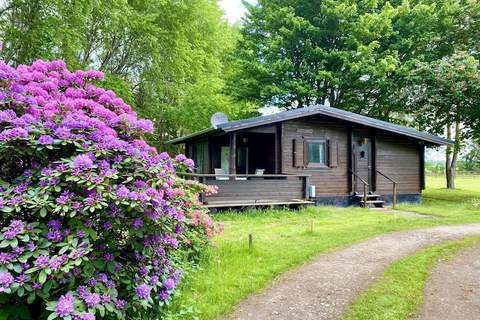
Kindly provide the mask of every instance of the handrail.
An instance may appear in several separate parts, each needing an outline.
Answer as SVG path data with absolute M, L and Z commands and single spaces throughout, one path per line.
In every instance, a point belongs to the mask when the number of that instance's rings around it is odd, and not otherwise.
M 378 170 L 376 170 L 376 172 L 383 176 L 385 178 L 393 183 L 399 184 L 398 183 L 398 182 L 389 177 L 380 171 Z
M 355 172 L 351 171 L 350 171 L 353 175 L 359 179 L 364 185 L 369 186 L 369 183 L 367 182 L 357 174 Z
M 392 209 L 395 209 L 396 204 L 397 200 L 397 186 L 398 182 L 391 178 L 386 175 L 380 171 L 378 170 L 375 171 L 388 180 L 393 183 L 392 198 Z
M 370 185 L 366 181 L 357 174 L 354 172 L 350 170 L 351 174 L 352 174 L 357 178 L 363 183 L 363 187 L 364 191 L 363 196 L 363 204 L 364 208 L 367 208 L 368 204 L 367 203 L 367 187 Z
M 220 177 L 243 177 L 250 178 L 248 177 L 254 178 L 252 177 L 260 178 L 265 177 L 269 178 L 273 178 L 278 177 L 278 178 L 299 177 L 309 177 L 312 175 L 306 174 L 263 174 L 261 175 L 251 174 L 202 174 L 198 173 L 182 172 L 177 172 L 177 175 L 191 177 L 213 177 L 211 178 Z

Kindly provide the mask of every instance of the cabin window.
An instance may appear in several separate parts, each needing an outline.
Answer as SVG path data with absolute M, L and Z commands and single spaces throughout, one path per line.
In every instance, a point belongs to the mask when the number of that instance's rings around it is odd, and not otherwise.
M 327 166 L 327 140 L 307 140 L 306 145 L 307 167 L 322 167 Z

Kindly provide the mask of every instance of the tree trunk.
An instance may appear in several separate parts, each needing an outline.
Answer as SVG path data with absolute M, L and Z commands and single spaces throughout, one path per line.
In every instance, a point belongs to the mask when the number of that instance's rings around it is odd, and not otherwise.
M 447 138 L 451 140 L 453 138 L 454 142 L 454 146 L 447 146 L 446 151 L 446 181 L 448 189 L 455 189 L 456 166 L 458 158 L 460 152 L 461 140 L 461 132 L 460 123 L 456 122 L 455 127 L 454 135 L 452 138 L 452 129 L 450 125 L 447 125 Z

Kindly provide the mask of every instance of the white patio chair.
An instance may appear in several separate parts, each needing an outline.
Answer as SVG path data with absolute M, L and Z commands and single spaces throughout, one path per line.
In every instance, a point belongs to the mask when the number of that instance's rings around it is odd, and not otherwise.
M 218 180 L 229 180 L 229 179 L 228 175 L 227 177 L 225 171 L 221 168 L 216 168 L 214 169 L 215 175 L 215 179 Z
M 259 176 L 264 175 L 265 169 L 256 169 L 255 171 L 255 175 L 261 175 Z

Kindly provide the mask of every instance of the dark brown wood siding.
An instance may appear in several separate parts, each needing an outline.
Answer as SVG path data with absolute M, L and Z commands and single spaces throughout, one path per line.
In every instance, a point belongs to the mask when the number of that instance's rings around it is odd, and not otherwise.
M 303 173 L 311 175 L 310 180 L 310 184 L 316 186 L 316 196 L 339 196 L 348 195 L 349 191 L 348 189 L 347 162 L 347 130 L 346 126 L 338 121 L 323 119 L 316 117 L 291 120 L 283 122 L 282 127 L 282 172 L 289 174 L 298 174 Z M 322 168 L 304 168 L 304 158 L 305 156 L 303 148 L 305 139 L 326 139 L 330 148 L 329 157 L 329 166 Z
M 398 194 L 417 194 L 421 192 L 420 160 L 420 150 L 417 142 L 399 135 L 384 133 L 376 133 L 376 150 L 377 148 L 376 165 L 377 169 L 398 182 Z M 392 183 L 381 176 L 377 174 L 377 192 L 381 194 L 391 194 L 392 190 Z
M 282 123 L 282 173 L 311 174 L 310 183 L 316 186 L 316 193 L 317 197 L 328 196 L 344 196 L 350 193 L 348 180 L 349 176 L 348 171 L 348 137 L 349 133 L 348 125 L 339 121 L 316 117 L 291 120 Z M 398 189 L 398 194 L 417 194 L 421 192 L 420 151 L 417 141 L 399 135 L 379 131 L 375 132 L 375 141 L 376 157 L 373 162 L 378 170 L 395 180 L 399 182 Z M 305 156 L 303 148 L 303 140 L 312 138 L 327 139 L 329 143 L 329 167 L 321 168 L 305 168 L 303 160 Z M 378 173 L 374 180 L 377 192 L 388 195 L 392 192 L 392 184 Z M 357 133 L 362 132 L 368 137 L 374 134 L 367 128 L 353 125 L 350 129 Z
M 255 200 L 281 200 L 304 199 L 304 180 L 300 177 L 292 177 L 280 179 L 263 178 L 259 177 L 257 178 L 251 178 L 248 180 L 208 180 L 204 182 L 205 184 L 218 186 L 218 193 L 211 196 L 207 196 L 207 201 L 215 202 L 226 201 Z

